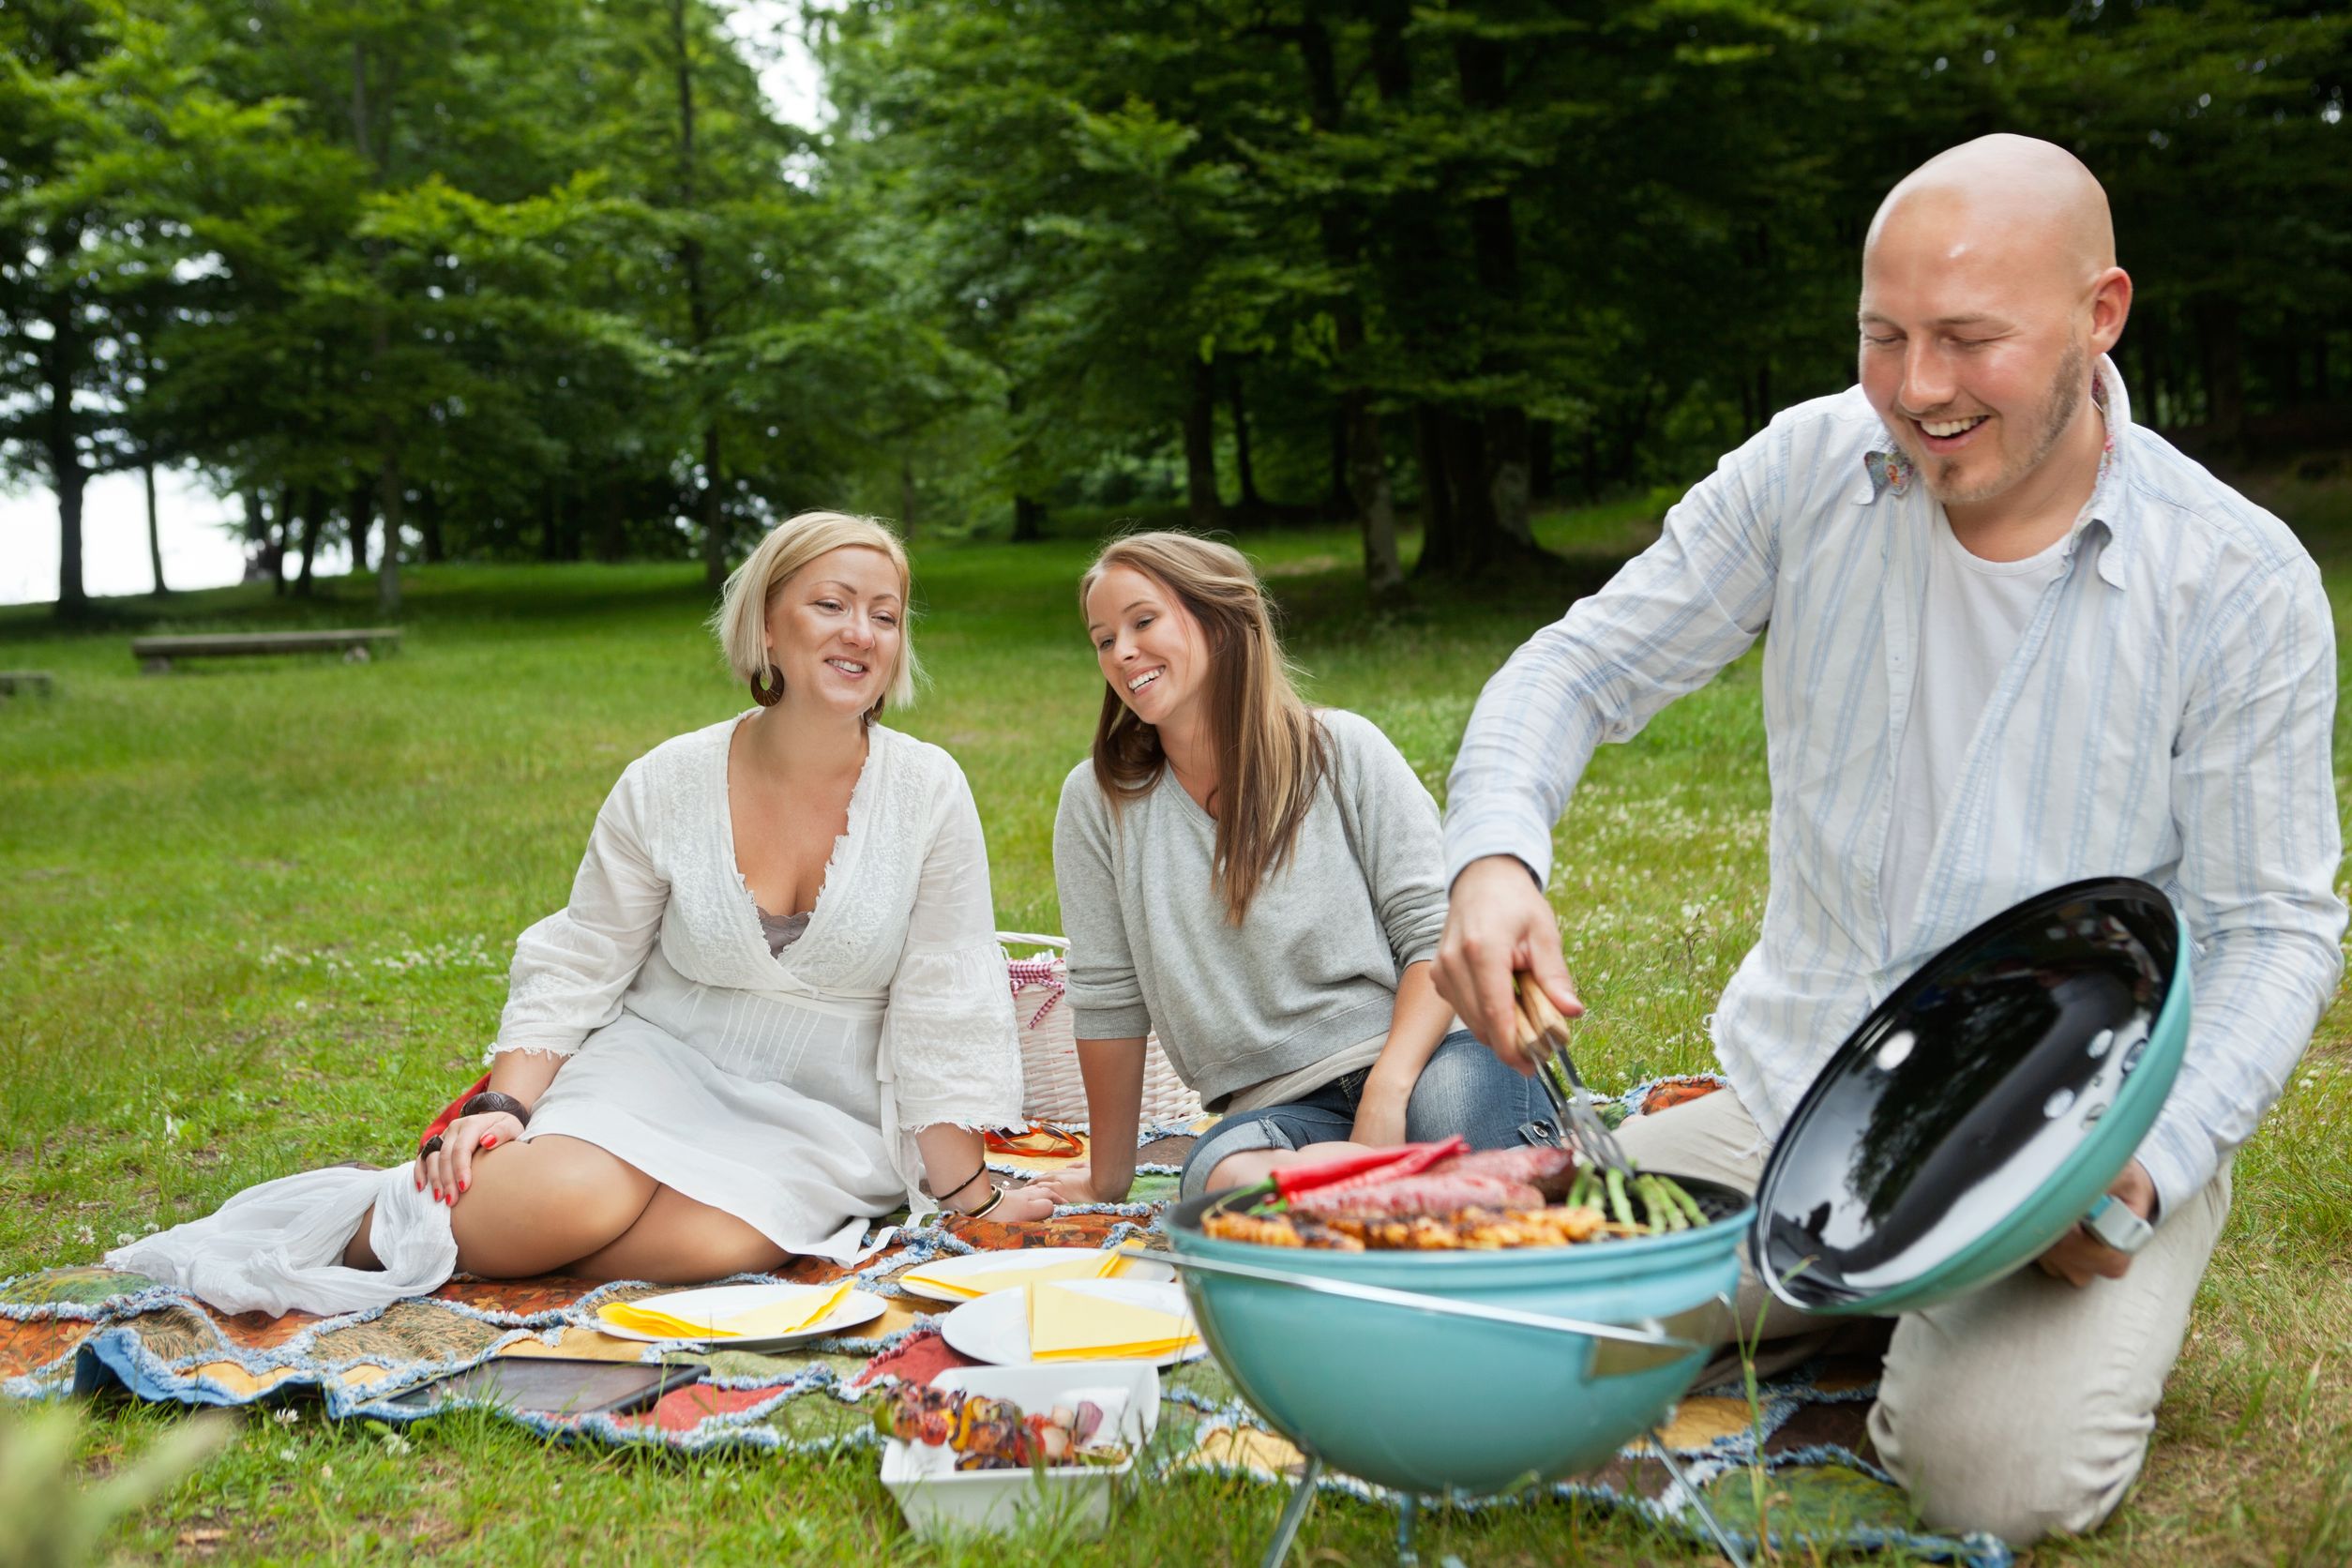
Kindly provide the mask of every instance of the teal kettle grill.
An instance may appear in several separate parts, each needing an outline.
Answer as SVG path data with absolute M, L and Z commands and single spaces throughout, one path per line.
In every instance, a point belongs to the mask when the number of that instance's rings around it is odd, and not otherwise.
M 1741 1244 L 1776 1295 L 1811 1312 L 1894 1315 L 1976 1289 L 2022 1266 L 2085 1219 L 2129 1242 L 2103 1200 L 2155 1119 L 2179 1066 L 2189 1019 L 2188 936 L 2166 897 L 2148 882 L 2114 878 L 2071 883 L 2018 904 L 1944 947 L 1867 1016 L 1817 1076 L 1774 1145 L 1756 1196 L 1683 1178 L 1710 1223 L 1666 1236 L 1500 1252 L 1352 1253 L 1273 1248 L 1207 1236 L 1201 1221 L 1221 1193 L 1181 1203 L 1165 1221 L 1201 1334 L 1247 1403 L 1307 1458 L 1263 1561 L 1272 1568 L 1285 1559 L 1326 1465 L 1400 1493 L 1399 1556 L 1410 1561 L 1416 1497 L 1493 1493 L 1591 1469 L 1665 1419 L 1727 1333 Z M 1745 1560 L 1696 1486 L 1681 1486 L 1700 1522 L 1730 1562 Z M 1665 1443 L 1650 1449 L 1681 1477 Z

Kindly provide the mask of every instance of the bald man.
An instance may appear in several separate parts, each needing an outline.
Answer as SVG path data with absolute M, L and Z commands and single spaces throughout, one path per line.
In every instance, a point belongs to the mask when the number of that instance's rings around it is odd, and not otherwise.
M 1564 1012 L 1577 1012 L 1546 896 L 1553 827 L 1598 743 L 1628 739 L 1671 699 L 1704 684 L 1759 638 L 1771 805 L 1771 882 L 1760 932 L 1710 1020 L 1727 1090 L 1629 1123 L 1621 1137 L 1640 1163 L 1755 1187 L 1772 1138 L 1842 1037 L 1937 948 L 2019 899 L 2087 875 L 2131 874 L 2164 887 L 2194 934 L 2194 1011 L 2185 1065 L 2161 1117 L 2112 1190 L 2148 1227 L 2076 1228 L 2032 1269 L 1896 1322 L 1870 1428 L 1877 1455 L 1934 1528 L 1991 1530 L 2015 1545 L 2099 1526 L 2138 1473 L 2198 1283 L 2229 1207 L 2229 1158 L 2282 1089 L 2338 979 L 2345 911 L 2332 885 L 2340 851 L 2330 755 L 2335 669 L 2331 617 L 2315 566 L 2287 529 L 2133 420 L 2111 350 L 2133 301 L 2100 186 L 2075 158 L 2048 143 L 1995 135 L 1943 153 L 1894 188 L 1870 227 L 1863 256 L 1857 388 L 1786 410 L 1667 514 L 1660 541 L 1523 647 L 1484 690 L 1454 769 L 1445 822 L 1451 900 L 1437 984 L 1471 1029 L 1507 1056 L 1510 974 L 1531 969 Z M 1783 1306 L 1767 1319 L 1767 1335 L 1814 1327 Z M 1767 1299 L 1746 1280 L 1744 1319 Z

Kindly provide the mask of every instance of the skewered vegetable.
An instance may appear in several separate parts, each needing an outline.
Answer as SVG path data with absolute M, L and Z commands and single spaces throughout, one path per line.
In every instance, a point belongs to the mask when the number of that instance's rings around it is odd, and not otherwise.
M 1025 1414 L 1010 1401 L 927 1387 L 902 1385 L 877 1413 L 876 1425 L 885 1435 L 904 1441 L 948 1447 L 957 1455 L 956 1468 L 960 1470 L 1006 1470 L 1047 1466 L 1116 1464 L 1127 1457 L 1124 1447 L 1096 1440 L 1104 1436 L 1104 1410 L 1091 1399 L 1054 1407 L 1048 1411 Z

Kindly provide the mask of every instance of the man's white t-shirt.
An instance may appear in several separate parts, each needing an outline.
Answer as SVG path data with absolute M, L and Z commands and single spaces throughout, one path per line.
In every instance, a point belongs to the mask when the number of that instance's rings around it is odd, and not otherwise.
M 1954 536 L 1941 507 L 1937 507 L 1921 627 L 1916 682 L 1898 757 L 1891 828 L 1880 875 L 1885 909 L 1898 949 L 1907 939 L 1935 843 L 1984 710 L 2030 624 L 2046 587 L 2063 573 L 2073 531 L 2030 558 L 1997 563 L 1971 554 Z

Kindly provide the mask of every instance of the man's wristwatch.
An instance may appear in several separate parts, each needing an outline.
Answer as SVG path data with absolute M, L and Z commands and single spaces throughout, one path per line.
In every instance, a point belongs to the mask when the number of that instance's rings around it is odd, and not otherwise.
M 2083 1219 L 2083 1225 L 2091 1235 L 2112 1249 L 2129 1255 L 2137 1253 L 2154 1234 L 2154 1227 L 2112 1194 L 2102 1196 Z

